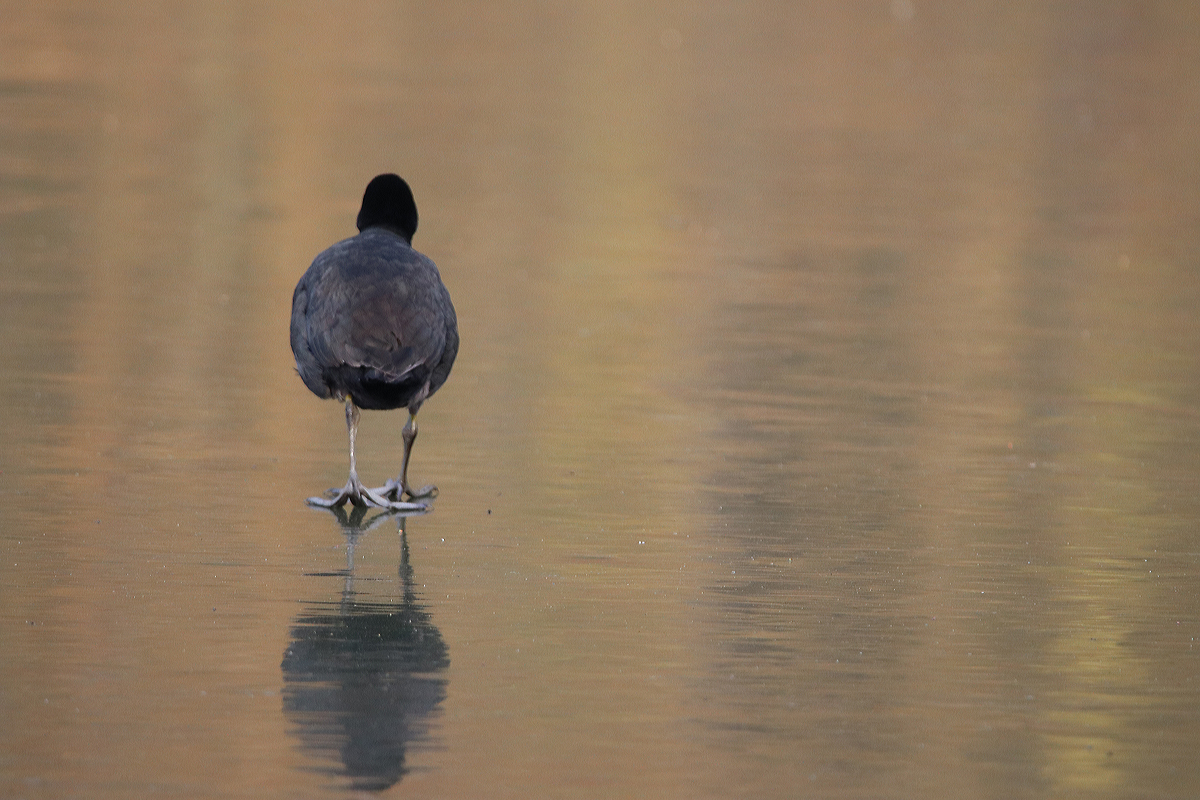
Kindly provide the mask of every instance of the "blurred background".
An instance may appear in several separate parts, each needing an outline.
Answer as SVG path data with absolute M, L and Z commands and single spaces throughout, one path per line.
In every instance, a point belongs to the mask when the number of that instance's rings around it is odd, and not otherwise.
M 418 797 L 1192 797 L 1200 795 L 1200 157 L 1200 5 L 1178 2 L 562 3 L 0 3 L 0 794 L 9 797 L 315 797 L 359 791 Z M 434 513 L 409 519 L 339 516 L 307 508 L 302 499 L 346 480 L 343 410 L 313 397 L 296 376 L 287 336 L 291 289 L 318 251 L 351 234 L 366 181 L 390 170 L 410 181 L 422 218 L 413 245 L 437 262 L 457 308 L 463 345 L 448 384 L 422 408 L 412 479 L 440 485 Z M 358 471 L 374 486 L 398 471 L 404 413 L 364 413 Z

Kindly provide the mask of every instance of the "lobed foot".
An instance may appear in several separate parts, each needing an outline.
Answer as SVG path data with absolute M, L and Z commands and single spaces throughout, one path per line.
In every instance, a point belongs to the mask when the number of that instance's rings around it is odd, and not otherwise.
M 438 493 L 437 487 L 433 485 L 427 485 L 415 490 L 394 479 L 389 479 L 384 486 L 369 491 L 384 497 L 398 500 L 406 496 L 411 499 L 426 498 L 432 499 L 436 497 Z
M 310 497 L 305 500 L 310 505 L 326 508 L 339 508 L 349 501 L 356 507 L 375 507 L 391 511 L 414 512 L 423 512 L 429 509 L 429 503 L 402 502 L 398 497 L 390 499 L 384 491 L 368 489 L 361 484 L 356 475 L 352 473 L 346 485 L 340 489 L 332 488 L 326 492 L 324 497 Z

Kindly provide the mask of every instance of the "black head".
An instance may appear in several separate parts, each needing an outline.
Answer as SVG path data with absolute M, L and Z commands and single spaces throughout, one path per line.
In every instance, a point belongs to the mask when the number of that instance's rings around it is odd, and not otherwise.
M 372 179 L 366 188 L 357 221 L 357 228 L 362 231 L 370 227 L 381 227 L 392 231 L 400 235 L 410 243 L 418 225 L 418 215 L 411 189 L 403 179 L 394 174 L 381 174 Z

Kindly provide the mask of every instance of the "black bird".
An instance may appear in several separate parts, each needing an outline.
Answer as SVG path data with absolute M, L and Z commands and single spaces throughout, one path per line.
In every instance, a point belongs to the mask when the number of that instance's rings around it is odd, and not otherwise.
M 406 475 L 417 430 L 415 417 L 423 402 L 441 387 L 447 378 L 457 354 L 459 340 L 455 310 L 434 262 L 410 246 L 419 218 L 409 185 L 395 174 L 381 174 L 368 183 L 357 219 L 358 235 L 335 244 L 317 256 L 294 290 L 290 334 L 297 370 L 305 385 L 321 399 L 335 398 L 345 403 L 350 449 L 350 471 L 346 487 L 306 501 L 324 507 L 341 507 L 348 499 L 356 506 L 370 505 L 393 510 L 422 510 L 428 505 L 402 501 L 436 495 L 433 485 L 412 491 Z M 409 418 L 403 430 L 404 454 L 399 476 L 378 489 L 364 488 L 357 475 L 354 449 L 360 409 L 386 410 L 407 407 Z

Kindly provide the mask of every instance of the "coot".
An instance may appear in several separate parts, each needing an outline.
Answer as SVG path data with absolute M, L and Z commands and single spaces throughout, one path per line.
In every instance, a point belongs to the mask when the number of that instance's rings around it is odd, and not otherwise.
M 344 401 L 350 446 L 350 470 L 347 485 L 306 501 L 322 507 L 339 507 L 349 501 L 358 506 L 373 506 L 400 511 L 425 509 L 428 503 L 403 501 L 435 496 L 435 486 L 413 490 L 406 479 L 412 447 L 417 434 L 415 417 L 423 402 L 443 385 L 455 360 L 459 342 L 455 310 L 434 262 L 410 246 L 419 218 L 409 185 L 396 174 L 381 174 L 368 183 L 357 219 L 358 235 L 335 244 L 317 256 L 294 289 L 290 338 L 298 372 L 305 385 L 320 398 Z M 404 451 L 399 477 L 376 489 L 364 488 L 356 473 L 355 444 L 360 409 L 386 410 L 406 407 L 410 415 L 402 432 Z

